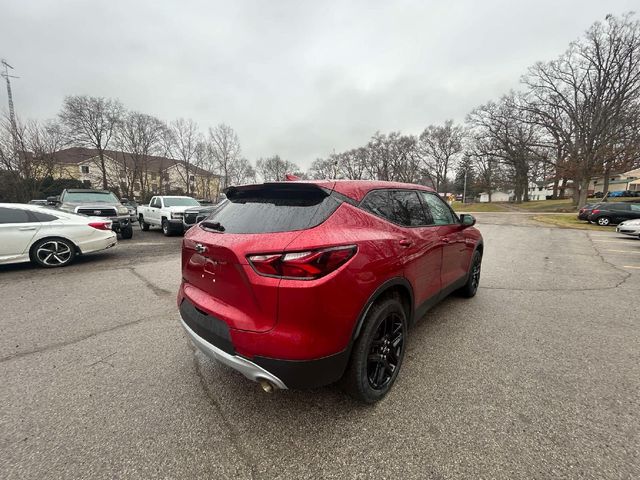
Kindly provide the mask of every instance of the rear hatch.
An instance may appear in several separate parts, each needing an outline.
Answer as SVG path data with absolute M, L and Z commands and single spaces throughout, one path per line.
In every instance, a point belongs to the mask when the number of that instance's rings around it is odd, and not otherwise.
M 229 189 L 227 193 L 227 201 L 217 209 L 206 220 L 189 230 L 183 242 L 183 264 L 184 292 L 198 308 L 224 321 L 232 328 L 254 331 L 268 331 L 277 323 L 277 291 L 281 279 L 257 275 L 247 260 L 247 255 L 284 252 L 289 244 L 304 230 L 320 224 L 334 212 L 341 202 L 329 190 L 313 184 L 288 182 L 284 183 L 242 186 Z

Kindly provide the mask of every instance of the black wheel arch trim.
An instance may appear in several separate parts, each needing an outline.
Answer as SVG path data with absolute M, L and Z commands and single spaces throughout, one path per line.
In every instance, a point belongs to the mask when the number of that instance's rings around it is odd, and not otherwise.
M 415 311 L 413 290 L 409 281 L 403 277 L 394 277 L 386 281 L 377 288 L 369 298 L 361 310 L 353 330 L 351 338 L 351 345 L 358 338 L 365 318 L 370 308 L 385 292 L 394 287 L 399 286 L 405 287 L 409 294 L 409 315 L 407 320 L 410 324 Z

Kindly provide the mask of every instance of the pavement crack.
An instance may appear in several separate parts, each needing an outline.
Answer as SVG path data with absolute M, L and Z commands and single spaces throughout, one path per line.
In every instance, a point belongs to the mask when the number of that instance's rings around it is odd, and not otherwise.
M 622 274 L 623 278 L 620 282 L 613 287 L 609 288 L 617 288 L 623 285 L 632 275 L 631 273 L 625 270 L 606 259 L 598 249 L 594 242 L 593 238 L 589 234 L 585 232 L 585 234 L 591 246 L 595 252 L 595 256 L 599 258 L 602 262 L 615 270 L 621 274 Z M 607 289 L 606 287 L 602 289 Z
M 172 295 L 175 293 L 157 286 L 148 279 L 135 270 L 132 266 L 127 269 L 135 276 L 140 280 L 157 296 L 165 296 Z
M 218 414 L 229 434 L 233 445 L 240 457 L 249 468 L 252 480 L 258 477 L 255 461 L 249 451 L 246 450 L 242 441 L 242 436 L 235 426 L 231 422 L 205 380 L 201 365 L 197 358 L 197 350 L 189 341 L 192 352 L 194 368 L 196 375 L 208 401 Z
M 0 363 L 24 357 L 29 355 L 52 351 L 107 333 L 155 319 L 157 317 L 144 317 L 133 321 L 92 332 L 82 336 L 62 342 L 53 343 L 42 347 L 5 356 L 0 358 Z

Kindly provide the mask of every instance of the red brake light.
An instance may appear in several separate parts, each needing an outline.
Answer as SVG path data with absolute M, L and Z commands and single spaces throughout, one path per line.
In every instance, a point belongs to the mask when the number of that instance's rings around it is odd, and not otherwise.
M 591 213 L 593 214 L 597 214 L 600 213 L 600 210 L 598 209 L 594 210 L 593 209 Z
M 88 223 L 88 226 L 92 227 L 99 230 L 111 230 L 111 223 L 110 221 L 108 222 L 92 222 Z
M 331 273 L 349 260 L 355 253 L 358 248 L 354 245 L 334 247 L 317 250 L 279 254 L 271 254 L 251 255 L 247 257 L 249 262 L 257 273 L 261 275 L 299 279 L 316 279 Z

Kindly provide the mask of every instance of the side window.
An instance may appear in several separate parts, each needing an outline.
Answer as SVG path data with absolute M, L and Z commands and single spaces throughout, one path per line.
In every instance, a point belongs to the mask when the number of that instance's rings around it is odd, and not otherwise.
M 635 212 L 639 212 L 640 214 L 640 204 L 630 204 L 629 206 L 631 210 L 631 211 Z
M 392 221 L 392 212 L 389 193 L 389 190 L 376 190 L 367 194 L 361 205 L 362 208 L 378 216 Z
M 159 202 L 157 197 L 153 197 L 150 206 L 154 208 L 158 208 L 160 207 Z
M 420 192 L 421 195 L 433 219 L 433 224 L 438 225 L 447 225 L 457 223 L 453 214 L 448 206 L 438 195 L 427 192 Z
M 20 209 L 8 208 L 0 207 L 0 224 L 21 223 L 28 223 L 33 221 L 29 215 L 27 211 Z
M 47 213 L 32 211 L 31 214 L 35 217 L 37 221 L 42 222 L 49 222 L 54 221 L 59 219 L 55 216 Z
M 399 190 L 397 191 L 391 191 L 392 219 L 393 222 L 404 226 L 423 226 L 432 223 L 428 221 L 419 198 L 417 192 L 408 190 Z

